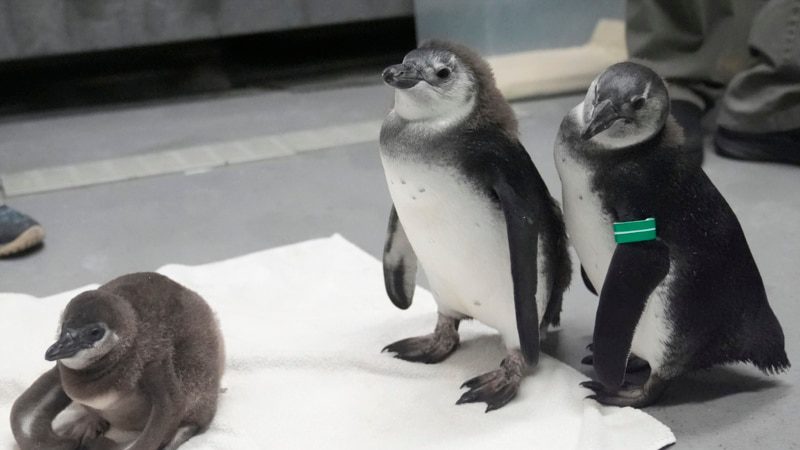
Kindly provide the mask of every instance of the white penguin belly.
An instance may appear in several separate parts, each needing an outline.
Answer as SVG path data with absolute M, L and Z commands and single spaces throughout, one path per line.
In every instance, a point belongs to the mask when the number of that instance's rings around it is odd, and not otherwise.
M 590 187 L 591 172 L 579 162 L 575 160 L 563 149 L 559 147 L 556 152 L 556 165 L 562 184 L 562 195 L 565 225 L 569 238 L 579 257 L 581 263 L 596 291 L 600 293 L 616 245 L 613 235 L 613 221 L 603 209 L 600 197 Z
M 649 362 L 653 373 L 657 373 L 663 365 L 667 346 L 672 334 L 672 325 L 668 319 L 669 289 L 673 279 L 673 267 L 671 262 L 669 271 L 667 275 L 648 298 L 646 305 L 635 331 L 632 342 L 631 352 Z
M 590 184 L 592 172 L 580 162 L 574 159 L 559 142 L 556 147 L 555 156 L 556 165 L 562 184 L 562 196 L 565 222 L 567 233 L 583 267 L 598 294 L 601 292 L 616 245 L 613 235 L 613 220 L 603 209 L 600 197 L 592 188 Z M 671 325 L 667 319 L 668 289 L 671 278 L 671 271 L 647 299 L 645 308 L 633 336 L 631 352 L 648 361 L 655 372 L 662 365 L 666 346 L 671 334 Z
M 146 423 L 150 406 L 149 402 L 142 395 L 126 393 L 122 394 L 113 390 L 98 394 L 94 396 L 85 398 L 78 396 L 68 390 L 67 393 L 73 401 L 97 411 L 100 416 L 107 421 L 114 427 L 123 430 L 131 431 L 142 430 Z
M 388 185 L 396 209 L 407 236 L 428 279 L 440 310 L 446 314 L 472 317 L 498 330 L 509 347 L 519 347 L 506 225 L 502 211 L 471 186 L 466 179 L 452 169 L 422 164 L 402 162 L 384 157 L 383 162 Z M 547 278 L 542 272 L 542 252 L 537 249 L 539 273 L 536 301 L 541 321 L 549 296 Z

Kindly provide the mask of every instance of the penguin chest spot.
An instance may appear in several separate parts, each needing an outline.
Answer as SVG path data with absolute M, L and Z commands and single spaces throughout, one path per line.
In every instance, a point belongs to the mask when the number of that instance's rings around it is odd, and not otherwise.
M 384 164 L 387 182 L 392 199 L 405 227 L 415 228 L 419 225 L 426 225 L 438 228 L 454 227 L 458 229 L 470 227 L 476 228 L 493 225 L 498 217 L 498 209 L 490 204 L 488 197 L 482 196 L 462 175 L 451 169 L 423 164 L 401 163 L 387 160 Z
M 595 288 L 599 291 L 602 287 L 616 245 L 613 235 L 613 220 L 604 210 L 600 196 L 591 187 L 592 171 L 580 162 L 575 160 L 563 148 L 556 151 L 556 165 L 562 184 L 562 190 L 565 225 L 571 242 L 577 253 L 581 263 Z

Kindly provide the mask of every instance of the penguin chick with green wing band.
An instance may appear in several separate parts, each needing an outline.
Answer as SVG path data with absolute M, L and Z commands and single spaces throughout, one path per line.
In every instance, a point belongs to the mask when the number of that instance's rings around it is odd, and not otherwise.
M 383 73 L 384 82 L 395 89 L 395 105 L 383 123 L 380 140 L 381 158 L 393 204 L 383 259 L 386 288 L 391 301 L 403 310 L 411 304 L 418 264 L 425 271 L 438 306 L 438 322 L 433 333 L 396 342 L 384 348 L 404 360 L 427 363 L 441 362 L 459 346 L 458 321 L 472 317 L 500 331 L 508 352 L 498 369 L 465 382 L 467 390 L 457 403 L 486 402 L 488 411 L 503 406 L 516 395 L 522 378 L 538 361 L 540 329 L 559 322 L 562 295 L 570 280 L 570 265 L 561 213 L 519 139 L 513 111 L 497 89 L 488 64 L 468 48 L 434 40 L 409 53 L 402 63 L 389 67 Z
M 669 114 L 669 100 L 665 83 L 651 69 L 632 63 L 619 63 L 608 68 L 593 81 L 583 101 L 563 119 L 556 141 L 554 157 L 562 184 L 564 213 L 568 235 L 579 257 L 587 287 L 600 293 L 591 357 L 598 380 L 584 383 L 601 403 L 624 406 L 644 406 L 657 400 L 669 382 L 685 372 L 720 364 L 748 361 L 767 373 L 783 371 L 790 365 L 785 353 L 783 332 L 767 301 L 764 285 L 735 214 L 684 146 L 682 129 Z M 616 222 L 632 222 L 655 217 L 658 235 L 617 244 L 612 225 Z M 648 362 L 652 373 L 641 387 L 625 382 L 626 370 L 630 371 L 635 355 Z M 657 232 L 637 225 L 621 232 Z

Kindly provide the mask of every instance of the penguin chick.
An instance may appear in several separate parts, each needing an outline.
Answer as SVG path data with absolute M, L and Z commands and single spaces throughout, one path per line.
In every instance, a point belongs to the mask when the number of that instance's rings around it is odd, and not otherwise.
M 138 432 L 138 437 L 124 448 L 139 450 L 174 449 L 193 436 L 206 430 L 215 413 L 224 360 L 223 340 L 216 320 L 210 308 L 200 296 L 166 277 L 156 273 L 136 273 L 117 278 L 95 290 L 84 292 L 70 301 L 62 315 L 58 340 L 44 353 L 47 361 L 57 361 L 56 366 L 41 377 L 14 402 L 11 414 L 12 431 L 22 450 L 46 448 L 73 449 L 86 447 L 93 448 L 108 445 L 109 440 L 101 435 L 110 427 L 127 432 Z M 66 434 L 56 434 L 51 425 L 54 417 L 73 401 L 87 412 L 80 420 L 68 425 Z
M 441 41 L 429 41 L 406 55 L 402 63 L 384 69 L 383 80 L 394 89 L 394 106 L 383 123 L 380 138 L 380 153 L 393 204 L 383 257 L 386 290 L 393 303 L 403 310 L 411 306 L 418 264 L 424 270 L 438 306 L 438 320 L 433 334 L 396 341 L 384 349 L 404 360 L 436 364 L 449 356 L 459 344 L 458 326 L 461 319 L 475 318 L 501 332 L 508 353 L 498 369 L 465 382 L 466 391 L 456 403 L 485 402 L 487 412 L 507 404 L 516 394 L 522 378 L 539 360 L 540 329 L 559 322 L 563 292 L 569 284 L 571 274 L 561 213 L 524 147 L 519 142 L 514 114 L 498 90 L 488 64 L 467 47 Z
M 593 81 L 583 101 L 564 118 L 555 144 L 555 161 L 562 184 L 563 201 L 567 231 L 579 257 L 588 287 L 599 293 L 591 356 L 584 360 L 593 363 L 598 380 L 583 384 L 596 392 L 593 397 L 602 403 L 623 406 L 645 406 L 657 400 L 671 380 L 689 371 L 732 362 L 750 362 L 766 372 L 779 372 L 789 367 L 782 329 L 769 305 L 762 280 L 739 223 L 733 211 L 684 146 L 682 129 L 670 115 L 668 91 L 662 79 L 649 68 L 632 63 L 619 63 L 608 68 Z M 616 244 L 612 223 L 641 220 L 654 217 L 657 236 L 655 240 Z M 634 354 L 648 362 L 652 373 L 641 387 L 625 383 L 625 372 L 643 364 Z

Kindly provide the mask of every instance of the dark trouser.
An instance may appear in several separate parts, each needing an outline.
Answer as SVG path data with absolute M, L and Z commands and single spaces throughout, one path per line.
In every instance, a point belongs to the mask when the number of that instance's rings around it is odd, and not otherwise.
M 631 59 L 650 66 L 670 82 L 670 90 L 674 99 L 688 100 L 705 108 L 715 101 L 720 101 L 718 124 L 730 130 L 755 133 L 772 132 L 800 128 L 800 0 L 627 0 L 626 17 L 626 38 Z

